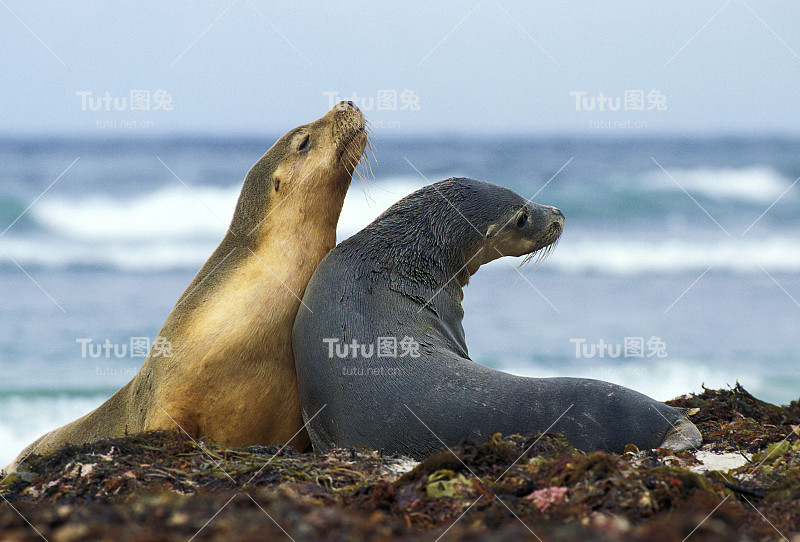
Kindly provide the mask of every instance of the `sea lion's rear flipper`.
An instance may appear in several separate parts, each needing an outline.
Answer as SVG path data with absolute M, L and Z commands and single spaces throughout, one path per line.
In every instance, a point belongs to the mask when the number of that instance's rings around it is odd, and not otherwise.
M 666 448 L 675 451 L 680 451 L 698 448 L 702 442 L 702 435 L 694 424 L 682 415 L 676 422 L 672 424 L 672 428 L 669 430 L 659 448 Z

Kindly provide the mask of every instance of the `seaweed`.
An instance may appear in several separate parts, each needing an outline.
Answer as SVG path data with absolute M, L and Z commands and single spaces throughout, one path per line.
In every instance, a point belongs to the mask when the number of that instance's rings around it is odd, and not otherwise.
M 797 400 L 784 408 L 757 400 L 738 384 L 730 390 L 708 390 L 669 402 L 687 409 L 705 437 L 702 449 L 677 453 L 664 449 L 641 451 L 630 445 L 623 454 L 577 451 L 560 435 L 494 435 L 485 442 L 467 441 L 418 461 L 362 448 L 336 449 L 324 454 L 299 453 L 288 447 L 260 446 L 232 449 L 189 439 L 176 432 L 151 433 L 63 448 L 48 456 L 31 456 L 21 470 L 0 482 L 0 539 L 65 541 L 98 540 L 353 540 L 452 540 L 507 540 L 670 541 L 672 540 L 800 540 L 800 409 Z M 723 457 L 735 460 L 732 468 L 711 466 L 711 459 Z

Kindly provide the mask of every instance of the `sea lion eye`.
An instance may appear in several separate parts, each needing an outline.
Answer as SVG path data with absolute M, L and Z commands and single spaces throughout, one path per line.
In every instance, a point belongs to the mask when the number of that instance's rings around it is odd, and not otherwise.
M 278 192 L 280 184 L 280 179 L 275 179 L 274 184 L 275 191 Z
M 308 147 L 310 140 L 310 135 L 306 134 L 305 138 L 303 139 L 298 148 L 298 151 L 302 151 L 306 149 Z
M 516 224 L 518 228 L 522 228 L 527 222 L 528 218 L 527 214 L 522 213 L 524 214 L 521 214 L 517 221 L 517 224 Z

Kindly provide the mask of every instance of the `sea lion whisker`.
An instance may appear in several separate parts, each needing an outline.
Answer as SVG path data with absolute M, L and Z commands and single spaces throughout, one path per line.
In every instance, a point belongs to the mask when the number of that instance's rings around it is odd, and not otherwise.
M 375 142 L 378 138 L 373 129 L 372 124 L 368 122 L 366 126 L 367 136 L 367 148 L 372 156 L 373 159 L 377 162 L 375 148 L 374 146 Z
M 369 157 L 365 152 L 360 158 L 358 164 L 356 165 L 355 172 L 360 180 L 359 185 L 366 200 L 375 203 L 368 190 L 370 186 L 377 186 L 377 184 L 373 182 L 374 178 L 374 173 L 371 167 Z M 368 136 L 366 144 L 368 149 L 371 149 L 371 144 L 370 139 Z M 374 151 L 371 150 L 371 152 L 374 158 Z
M 360 181 L 362 181 L 358 183 L 359 188 L 367 201 L 374 200 L 369 194 L 367 182 L 362 172 L 359 171 L 358 176 Z
M 512 269 L 515 271 L 516 275 L 513 285 L 516 286 L 517 282 L 522 278 L 524 278 L 523 270 L 526 265 L 530 262 L 534 255 L 535 251 L 525 255 L 522 260 L 517 266 Z
M 378 183 L 372 182 L 375 178 L 374 172 L 371 166 L 371 162 L 370 158 L 375 161 L 376 166 L 378 162 L 375 153 L 372 138 L 368 137 L 367 142 L 367 150 L 369 151 L 369 155 L 365 152 L 362 163 L 365 171 L 365 181 L 369 183 L 372 186 L 384 190 Z M 366 175 L 367 169 L 369 174 L 370 175 Z
M 520 263 L 517 268 L 520 269 L 524 268 L 531 260 L 536 252 L 536 250 L 525 255 L 521 262 Z
M 532 274 L 539 266 L 547 255 L 548 249 L 545 247 L 534 252 L 530 254 L 526 267 L 531 268 L 527 271 Z
M 373 180 L 375 177 L 374 173 L 371 167 L 371 164 L 368 157 L 364 159 L 365 168 L 366 167 L 369 171 L 370 176 Z M 375 152 L 371 151 L 373 154 L 373 159 L 374 157 L 374 153 Z M 377 165 L 377 160 L 376 163 Z
M 354 175 L 358 178 L 359 186 L 363 188 L 363 187 L 368 181 L 363 160 L 363 158 L 355 163 L 353 167 Z
M 355 169 L 354 170 L 355 176 L 356 174 L 360 182 L 366 182 L 365 175 L 361 168 L 360 169 L 360 164 L 357 164 Z
M 374 198 L 369 193 L 369 188 L 373 186 L 379 186 L 374 182 L 374 173 L 371 167 L 369 157 L 366 152 L 360 157 L 360 158 L 355 170 L 360 182 L 358 182 L 366 201 L 375 203 Z M 371 144 L 369 136 L 366 143 L 368 149 Z
M 530 254 L 531 259 L 533 259 L 536 253 L 535 260 L 530 270 L 531 275 L 552 252 L 555 248 L 558 242 L 558 239 L 549 244 L 545 247 L 534 252 Z

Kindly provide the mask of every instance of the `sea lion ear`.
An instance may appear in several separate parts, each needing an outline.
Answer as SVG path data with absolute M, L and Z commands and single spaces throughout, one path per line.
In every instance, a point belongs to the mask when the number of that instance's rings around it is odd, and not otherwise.
M 491 224 L 488 228 L 485 237 L 488 239 L 492 237 L 497 233 L 500 228 L 497 224 Z
M 276 177 L 275 177 L 273 181 L 274 187 L 275 192 L 278 192 L 280 185 L 280 179 Z

